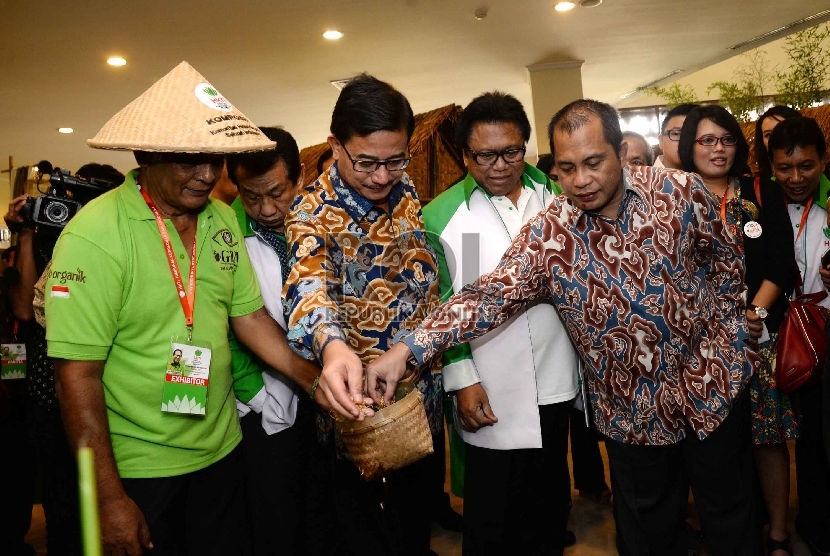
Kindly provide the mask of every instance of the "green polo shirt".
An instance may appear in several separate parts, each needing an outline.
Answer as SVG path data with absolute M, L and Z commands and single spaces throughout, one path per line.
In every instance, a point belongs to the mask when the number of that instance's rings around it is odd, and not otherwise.
M 196 293 L 193 340 L 209 341 L 213 349 L 205 417 L 161 413 L 162 393 L 171 337 L 188 338 L 184 317 L 156 221 L 136 186 L 137 170 L 130 173 L 123 185 L 88 204 L 67 226 L 56 245 L 50 276 L 46 285 L 47 340 L 49 356 L 71 360 L 105 360 L 103 384 L 113 448 L 120 475 L 125 478 L 147 478 L 179 475 L 199 470 L 223 458 L 239 443 L 241 436 L 232 389 L 231 355 L 228 343 L 229 318 L 249 314 L 264 306 L 234 211 L 222 203 L 210 200 L 198 217 Z M 189 248 L 185 248 L 171 222 L 165 220 L 185 286 L 190 265 Z

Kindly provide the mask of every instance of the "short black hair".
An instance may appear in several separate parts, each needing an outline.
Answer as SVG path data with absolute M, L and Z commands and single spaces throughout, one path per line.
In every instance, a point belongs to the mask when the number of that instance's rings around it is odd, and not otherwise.
M 333 157 L 333 150 L 329 147 L 319 156 L 316 164 L 317 170 L 317 176 L 321 175 L 325 169 L 324 164 L 325 162 Z
M 799 116 L 799 117 L 786 119 L 776 126 L 769 137 L 769 163 L 772 159 L 772 151 L 784 150 L 789 157 L 796 147 L 805 148 L 813 145 L 819 157 L 823 158 L 826 153 L 826 139 L 818 123 L 812 118 Z
M 475 125 L 481 123 L 512 123 L 517 126 L 525 144 L 529 140 L 531 132 L 531 125 L 521 102 L 512 95 L 498 91 L 485 93 L 473 99 L 464 109 L 456 122 L 455 131 L 456 142 L 459 148 L 464 151 L 468 150 L 468 143 Z
M 675 117 L 680 116 L 687 116 L 695 108 L 700 105 L 692 103 L 684 103 L 676 106 L 669 110 L 664 119 L 661 125 L 661 133 L 665 133 L 667 126 L 669 120 Z
M 654 151 L 651 145 L 644 136 L 638 133 L 631 131 L 623 131 L 623 140 L 630 138 L 638 140 L 643 142 L 646 146 L 646 161 L 648 166 L 653 165 L 654 161 Z
M 553 117 L 548 127 L 548 136 L 551 153 L 555 157 L 555 148 L 553 139 L 555 128 L 560 128 L 567 133 L 570 134 L 587 124 L 592 116 L 599 118 L 602 124 L 604 140 L 614 149 L 615 154 L 619 157 L 622 140 L 622 132 L 620 126 L 618 112 L 609 104 L 590 99 L 581 99 L 570 103 L 558 111 Z
M 749 152 L 749 148 L 740 125 L 731 113 L 721 106 L 715 105 L 701 105 L 692 110 L 687 116 L 682 128 L 678 149 L 680 159 L 684 171 L 697 173 L 698 170 L 694 163 L 694 152 L 697 136 L 698 125 L 704 120 L 708 120 L 725 129 L 728 133 L 736 138 L 736 152 L 733 164 L 728 172 L 728 176 L 735 177 L 743 176 L 748 170 L 747 160 Z
M 96 179 L 106 181 L 111 183 L 115 186 L 121 185 L 125 180 L 125 175 L 112 166 L 107 164 L 92 163 L 88 163 L 79 168 L 76 172 L 76 175 L 85 179 Z
M 548 153 L 540 156 L 536 164 L 536 168 L 546 174 L 544 175 L 549 175 L 554 165 L 554 158 L 552 154 Z
M 86 204 L 107 191 L 120 185 L 125 181 L 125 175 L 112 166 L 104 164 L 94 163 L 89 163 L 80 167 L 76 172 L 76 176 L 83 178 L 85 180 L 97 180 L 96 185 L 84 186 L 76 186 L 72 188 L 72 195 L 73 199 L 83 204 Z M 101 181 L 109 183 L 112 187 L 99 187 Z
M 392 86 L 364 72 L 351 80 L 343 88 L 333 109 L 330 132 L 342 145 L 354 136 L 364 137 L 379 131 L 405 131 L 409 140 L 412 136 L 415 126 L 414 114 L 406 97 Z
M 763 141 L 763 133 L 762 126 L 764 121 L 770 117 L 783 121 L 788 119 L 801 117 L 801 113 L 797 110 L 785 105 L 777 105 L 770 108 L 760 116 L 756 123 L 755 129 L 754 152 L 760 175 L 764 178 L 769 178 L 772 174 L 772 170 L 770 164 L 771 157 L 768 153 Z
M 271 170 L 280 160 L 284 162 L 288 179 L 295 184 L 300 177 L 301 165 L 299 149 L 295 140 L 289 132 L 279 127 L 258 127 L 271 141 L 276 142 L 276 148 L 272 150 L 251 153 L 229 154 L 226 159 L 228 177 L 239 188 L 238 175 L 240 167 L 245 169 L 250 176 L 259 176 Z

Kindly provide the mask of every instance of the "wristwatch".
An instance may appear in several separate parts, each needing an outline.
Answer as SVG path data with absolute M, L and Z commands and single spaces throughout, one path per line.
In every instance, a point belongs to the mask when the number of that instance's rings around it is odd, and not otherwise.
M 749 304 L 747 309 L 753 310 L 756 314 L 761 320 L 765 320 L 769 316 L 769 312 L 766 308 L 754 305 L 755 304 Z

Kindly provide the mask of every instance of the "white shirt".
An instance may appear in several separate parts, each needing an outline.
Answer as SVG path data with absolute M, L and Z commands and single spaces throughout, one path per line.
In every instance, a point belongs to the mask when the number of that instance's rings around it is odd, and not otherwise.
M 812 293 L 826 290 L 819 274 L 820 262 L 821 258 L 830 248 L 830 230 L 827 226 L 827 210 L 815 204 L 811 206 L 804 229 L 799 236 L 799 229 L 805 206 L 797 203 L 789 203 L 788 210 L 793 228 L 793 235 L 795 239 L 795 250 L 796 260 L 801 272 L 803 284 L 803 293 Z M 819 304 L 830 309 L 830 295 Z

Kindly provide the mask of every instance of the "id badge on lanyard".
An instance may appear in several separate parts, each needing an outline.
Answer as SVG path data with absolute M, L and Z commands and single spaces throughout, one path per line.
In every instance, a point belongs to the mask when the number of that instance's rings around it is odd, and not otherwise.
M 144 188 L 139 189 L 154 216 L 160 232 L 168 261 L 183 311 L 188 335 L 186 339 L 179 339 L 176 335 L 171 339 L 164 376 L 161 407 L 162 412 L 204 416 L 206 411 L 212 350 L 209 342 L 193 339 L 197 254 L 195 236 L 192 247 L 187 292 L 185 289 L 172 246 L 163 218 Z
M 210 366 L 212 351 L 208 342 L 186 340 L 175 337 L 171 339 L 166 369 L 161 408 L 162 412 L 196 415 L 205 415 L 209 382 Z
M 0 357 L 0 380 L 12 380 L 25 379 L 26 375 L 26 366 L 27 360 L 25 343 L 12 343 L 0 344 L 0 351 L 2 354 Z M 15 320 L 14 327 L 14 339 L 17 340 L 19 321 Z

